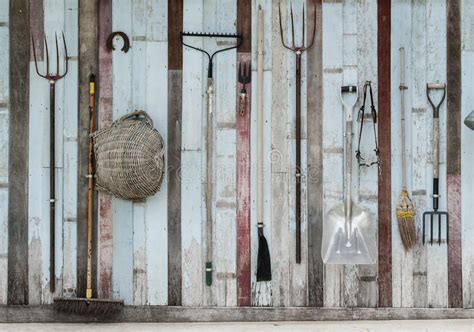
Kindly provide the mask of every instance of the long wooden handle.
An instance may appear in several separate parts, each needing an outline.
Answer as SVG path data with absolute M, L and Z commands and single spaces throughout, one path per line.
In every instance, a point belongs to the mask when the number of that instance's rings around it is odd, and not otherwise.
M 405 51 L 403 47 L 399 49 L 400 53 L 400 87 L 399 85 L 400 93 L 400 103 L 401 107 L 400 111 L 401 117 L 401 138 L 402 160 L 402 186 L 404 190 L 406 190 L 407 182 L 407 178 L 406 174 L 407 170 L 406 158 L 405 127 L 405 102 L 404 97 L 406 88 L 405 83 Z
M 301 263 L 301 186 L 302 178 L 301 155 L 301 53 L 296 53 L 296 82 L 295 86 L 296 96 L 295 136 L 296 140 L 295 144 L 296 152 L 296 159 L 295 164 L 296 168 L 295 177 L 295 211 L 296 233 L 296 262 L 297 264 Z
M 50 269 L 50 292 L 54 293 L 55 291 L 55 245 L 55 207 L 56 203 L 55 190 L 55 178 L 56 174 L 55 161 L 55 82 L 53 79 L 50 83 L 50 201 Z
M 213 88 L 213 79 L 208 77 L 208 87 L 207 92 L 208 102 L 207 123 L 206 146 L 206 193 L 205 197 L 206 209 L 206 264 L 205 268 L 206 282 L 207 287 L 212 285 L 212 274 L 213 270 L 212 263 L 212 251 L 213 253 L 212 242 L 213 225 L 212 214 L 212 195 L 213 185 L 212 179 L 213 173 L 213 165 L 212 161 L 213 153 L 213 96 L 214 95 Z
M 89 145 L 88 168 L 88 198 L 87 231 L 87 264 L 86 297 L 89 301 L 92 297 L 92 230 L 93 208 L 93 178 L 94 174 L 93 165 L 93 142 L 92 135 L 94 131 L 94 117 L 95 95 L 95 79 L 94 75 L 90 75 L 89 92 L 90 96 L 89 105 Z
M 264 82 L 263 73 L 263 65 L 264 56 L 263 52 L 264 42 L 264 20 L 262 7 L 259 5 L 258 14 L 257 45 L 257 120 L 257 193 L 257 222 L 259 226 L 259 233 L 263 232 L 264 215 L 263 198 L 263 188 L 264 178 L 263 163 L 264 159 L 263 142 L 263 80 Z

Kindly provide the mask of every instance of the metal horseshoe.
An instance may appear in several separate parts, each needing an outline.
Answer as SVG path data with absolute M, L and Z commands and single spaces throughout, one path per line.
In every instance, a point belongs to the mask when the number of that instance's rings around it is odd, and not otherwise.
M 128 37 L 124 32 L 120 31 L 115 31 L 110 34 L 107 40 L 107 50 L 110 51 L 115 50 L 115 48 L 113 44 L 113 41 L 114 37 L 118 35 L 118 36 L 122 37 L 123 41 L 124 41 L 123 45 L 121 49 L 124 53 L 127 53 L 130 47 L 130 41 Z

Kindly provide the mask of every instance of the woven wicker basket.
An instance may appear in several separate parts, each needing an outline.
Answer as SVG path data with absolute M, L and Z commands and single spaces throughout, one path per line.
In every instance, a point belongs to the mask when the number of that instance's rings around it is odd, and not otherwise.
M 93 134 L 95 159 L 96 163 L 96 186 L 100 191 L 104 191 L 123 199 L 138 200 L 154 195 L 159 190 L 164 174 L 164 143 L 161 135 L 153 126 L 152 120 L 145 111 L 137 111 L 126 115 L 115 121 L 110 127 L 99 130 Z

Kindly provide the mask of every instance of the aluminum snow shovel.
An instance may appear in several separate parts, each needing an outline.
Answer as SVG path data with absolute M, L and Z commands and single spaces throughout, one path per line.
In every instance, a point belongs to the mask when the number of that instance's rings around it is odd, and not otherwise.
M 341 86 L 340 97 L 346 113 L 346 128 L 345 139 L 346 143 L 345 152 L 345 200 L 330 209 L 324 219 L 323 226 L 322 251 L 322 258 L 324 263 L 329 264 L 374 264 L 376 261 L 377 249 L 375 236 L 376 232 L 368 210 L 357 204 L 352 203 L 351 194 L 352 150 L 352 118 L 353 108 L 357 101 L 358 97 L 357 86 Z M 350 93 L 355 95 L 351 103 L 344 101 L 343 93 Z

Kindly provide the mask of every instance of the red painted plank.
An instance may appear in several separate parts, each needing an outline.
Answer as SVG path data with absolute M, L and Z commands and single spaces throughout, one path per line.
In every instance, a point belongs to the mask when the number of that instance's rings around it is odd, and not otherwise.
M 237 83 L 236 129 L 237 133 L 237 294 L 237 302 L 239 306 L 251 306 L 251 266 L 250 227 L 250 149 L 251 89 L 251 84 L 246 84 L 247 96 L 247 106 L 243 115 L 240 113 L 240 92 L 243 84 Z M 250 53 L 238 54 L 238 62 L 246 62 L 250 63 Z
M 98 125 L 99 128 L 109 125 L 112 121 L 112 53 L 106 50 L 106 41 L 109 35 L 112 31 L 112 0 L 101 0 L 99 4 L 99 72 L 98 89 L 99 93 L 98 106 L 98 112 L 99 116 Z M 113 232 L 112 215 L 111 207 L 112 203 L 111 195 L 99 193 L 99 215 L 98 258 L 99 262 L 98 267 L 98 289 L 100 298 L 112 298 L 112 269 L 113 247 L 112 236 Z
M 391 1 L 379 0 L 378 5 L 378 107 L 379 113 L 378 126 L 380 153 L 380 158 L 382 170 L 382 174 L 378 176 L 378 242 L 379 248 L 378 265 L 379 307 L 392 307 L 392 254 L 391 250 L 392 246 L 391 241 L 391 166 L 391 99 L 390 95 L 391 91 Z
M 237 86 L 236 120 L 237 142 L 237 302 L 238 306 L 251 306 L 251 273 L 250 206 L 250 127 L 251 84 L 247 84 L 246 88 L 247 92 L 247 107 L 243 116 L 240 112 L 240 93 L 242 86 L 239 82 Z M 237 2 L 237 30 L 243 37 L 243 41 L 241 45 L 238 49 L 237 62 L 247 62 L 250 64 L 251 58 L 250 54 L 251 50 L 251 0 L 242 0 Z

